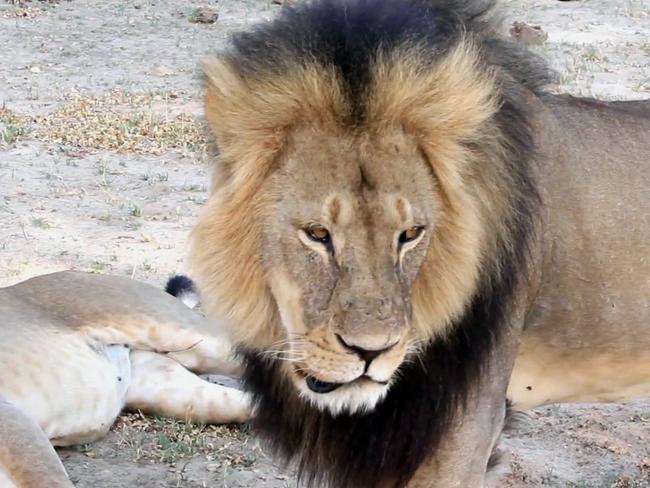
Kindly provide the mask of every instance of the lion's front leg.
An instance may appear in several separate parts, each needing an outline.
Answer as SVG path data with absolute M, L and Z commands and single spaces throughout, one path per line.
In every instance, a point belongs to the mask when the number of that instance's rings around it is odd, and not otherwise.
M 466 411 L 458 414 L 450 431 L 435 454 L 419 468 L 414 477 L 408 485 L 408 488 L 488 488 L 487 481 L 489 460 L 504 424 L 505 414 L 505 395 L 496 395 L 490 399 L 476 403 Z
M 132 369 L 132 381 L 127 394 L 127 409 L 140 410 L 146 413 L 209 424 L 221 424 L 245 422 L 251 418 L 252 412 L 248 395 L 236 389 L 210 383 L 198 377 L 172 358 L 148 351 L 131 351 Z
M 407 488 L 489 488 L 502 486 L 501 479 L 505 474 L 500 463 L 491 467 L 491 457 L 494 452 L 507 420 L 507 406 L 506 393 L 519 342 L 523 320 L 523 311 L 519 310 L 511 320 L 516 326 L 504 326 L 501 336 L 493 347 L 488 361 L 483 365 L 480 378 L 474 382 L 468 394 L 465 408 L 459 406 L 456 415 L 452 419 L 448 434 L 442 439 L 439 449 L 420 467 Z

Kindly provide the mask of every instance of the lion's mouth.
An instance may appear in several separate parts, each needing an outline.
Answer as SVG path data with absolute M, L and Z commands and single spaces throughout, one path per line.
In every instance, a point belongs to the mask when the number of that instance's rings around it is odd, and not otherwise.
M 313 376 L 309 375 L 305 377 L 305 382 L 310 391 L 319 394 L 324 394 L 329 393 L 345 385 L 356 384 L 362 382 L 374 383 L 383 386 L 387 385 L 388 381 L 378 381 L 366 375 L 363 375 L 352 381 L 345 383 L 337 383 L 327 382 L 319 380 Z
M 323 394 L 331 392 L 341 387 L 345 383 L 333 383 L 321 381 L 312 376 L 307 376 L 305 380 L 308 388 L 314 393 Z
M 344 412 L 351 413 L 369 411 L 373 409 L 379 401 L 383 399 L 387 393 L 391 381 L 378 381 L 367 375 L 363 374 L 350 381 L 336 382 L 323 381 L 314 376 L 303 371 L 297 371 L 293 379 L 295 383 L 301 398 L 322 411 L 328 411 L 332 414 L 338 415 Z

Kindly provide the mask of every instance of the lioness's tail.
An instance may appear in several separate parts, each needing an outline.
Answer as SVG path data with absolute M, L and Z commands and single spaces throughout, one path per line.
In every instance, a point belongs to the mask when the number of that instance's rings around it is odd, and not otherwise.
M 189 277 L 182 275 L 173 275 L 167 282 L 165 289 L 166 292 L 182 301 L 185 305 L 191 309 L 195 309 L 200 302 L 200 298 L 194 283 Z

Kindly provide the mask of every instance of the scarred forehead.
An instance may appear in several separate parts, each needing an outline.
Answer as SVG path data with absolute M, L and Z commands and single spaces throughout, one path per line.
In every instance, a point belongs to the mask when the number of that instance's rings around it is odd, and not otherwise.
M 320 215 L 327 215 L 328 219 L 339 225 L 350 223 L 351 217 L 364 215 L 368 218 L 388 220 L 394 223 L 410 224 L 415 220 L 425 218 L 424 213 L 434 207 L 434 178 L 426 160 L 413 139 L 397 130 L 379 137 L 368 135 L 349 136 L 312 129 L 302 129 L 291 133 L 281 164 L 278 177 L 281 181 L 283 198 L 291 198 L 299 215 L 313 219 Z

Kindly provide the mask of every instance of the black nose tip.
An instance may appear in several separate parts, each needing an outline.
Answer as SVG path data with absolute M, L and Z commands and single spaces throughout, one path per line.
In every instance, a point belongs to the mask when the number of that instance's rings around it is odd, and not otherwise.
M 333 383 L 325 382 L 318 380 L 312 376 L 307 376 L 306 383 L 309 389 L 315 393 L 323 394 L 328 393 L 337 389 L 343 384 L 339 383 Z
M 385 348 L 374 350 L 365 349 L 346 342 L 340 335 L 336 334 L 337 337 L 342 346 L 358 355 L 361 359 L 361 360 L 365 362 L 368 367 L 373 360 L 380 355 L 394 347 L 395 343 Z
M 352 351 L 356 353 L 366 364 L 370 364 L 373 360 L 383 352 L 383 350 L 369 350 L 356 347 L 352 346 L 354 347 L 349 347 Z

